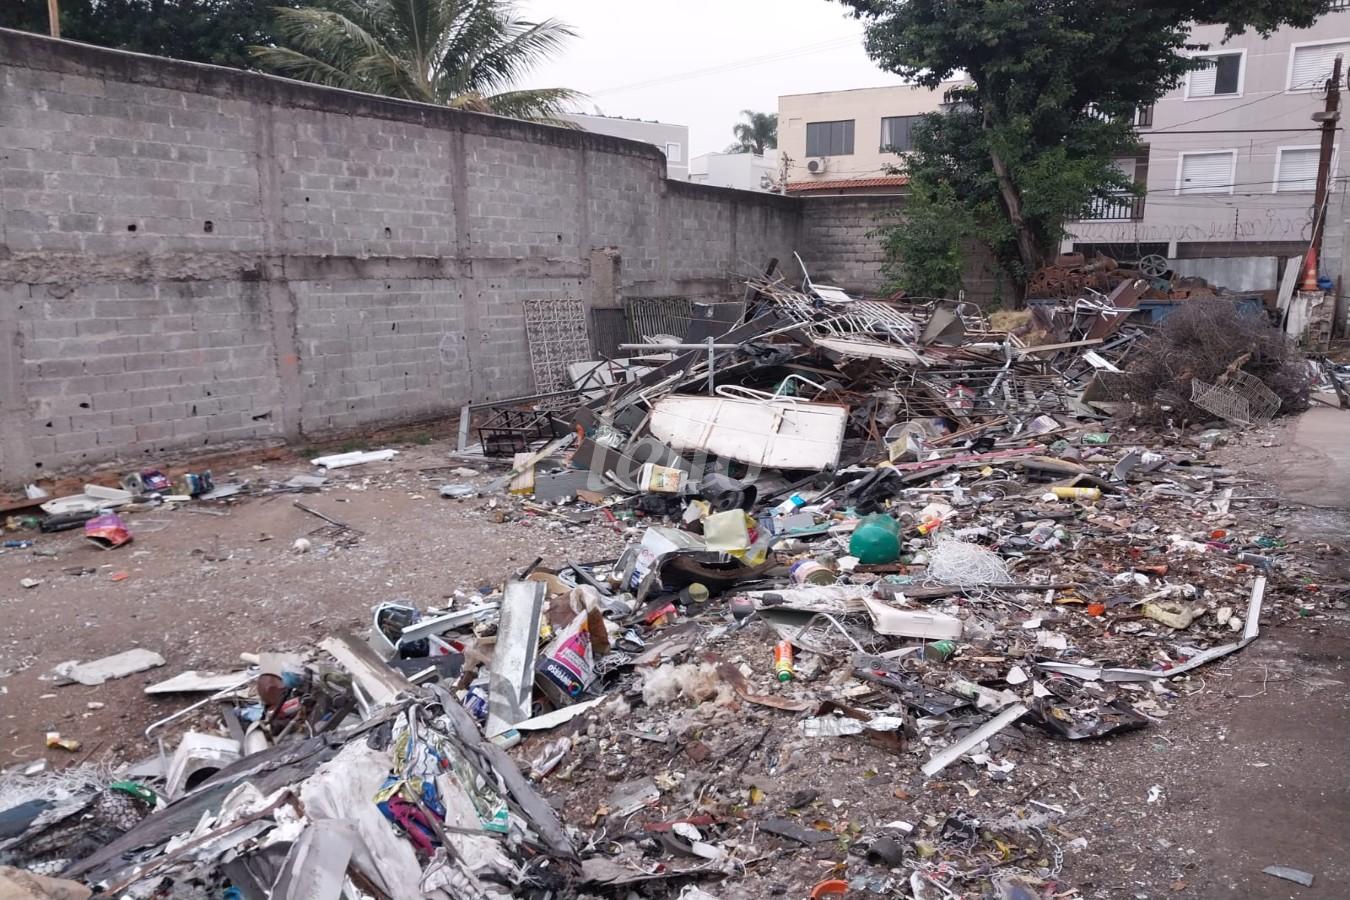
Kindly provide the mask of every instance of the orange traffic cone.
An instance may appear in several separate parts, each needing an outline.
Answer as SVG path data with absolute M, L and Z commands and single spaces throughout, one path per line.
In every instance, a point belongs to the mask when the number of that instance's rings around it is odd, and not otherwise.
M 1300 291 L 1313 292 L 1318 291 L 1318 277 L 1317 254 L 1315 249 L 1310 248 L 1305 257 L 1303 275 Z

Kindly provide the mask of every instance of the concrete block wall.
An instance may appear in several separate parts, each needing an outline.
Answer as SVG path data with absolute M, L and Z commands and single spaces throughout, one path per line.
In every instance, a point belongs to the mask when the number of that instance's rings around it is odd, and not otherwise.
M 819 196 L 804 198 L 803 235 L 801 255 L 812 278 L 822 283 L 837 285 L 848 290 L 875 294 L 886 280 L 882 273 L 885 258 L 880 241 L 869 234 L 878 228 L 904 199 L 898 196 L 853 197 L 849 196 Z
M 904 197 L 900 195 L 871 196 L 820 196 L 803 198 L 801 254 L 812 279 L 822 283 L 836 285 L 851 291 L 874 295 L 883 290 L 888 280 L 884 273 L 885 256 L 881 240 L 874 232 L 896 220 L 903 212 Z M 1014 296 L 1013 288 L 986 248 L 972 241 L 965 249 L 965 270 L 962 281 L 967 300 L 985 306 L 1008 301 Z
M 272 77 L 129 54 L 0 29 L 0 481 L 12 484 L 40 474 L 115 460 L 143 461 L 244 442 L 298 440 L 443 415 L 467 402 L 524 394 L 534 389 L 522 313 L 527 299 L 573 297 L 609 304 L 619 296 L 738 296 L 735 281 L 775 256 L 786 262 L 801 240 L 801 200 L 666 181 L 663 155 L 643 143 L 310 86 Z M 592 280 L 593 251 L 603 248 L 618 268 Z

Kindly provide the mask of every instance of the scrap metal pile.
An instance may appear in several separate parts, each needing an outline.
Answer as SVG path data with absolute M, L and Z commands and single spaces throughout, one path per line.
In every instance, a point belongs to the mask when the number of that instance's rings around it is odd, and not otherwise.
M 1073 333 L 1052 345 L 1026 346 L 965 305 L 908 306 L 853 299 L 833 288 L 758 278 L 742 302 L 705 308 L 676 348 L 646 347 L 625 362 L 598 360 L 579 375 L 582 403 L 559 429 L 556 409 L 521 411 L 533 430 L 522 448 L 493 431 L 491 448 L 516 452 L 505 476 L 444 486 L 442 496 L 488 516 L 516 501 L 526 513 L 620 529 L 629 545 L 616 560 L 543 560 L 504 575 L 498 590 L 435 609 L 399 601 L 376 606 L 369 637 L 333 636 L 307 657 L 262 653 L 250 668 L 195 687 L 224 721 L 218 731 L 188 733 L 160 766 L 81 784 L 30 785 L 22 813 L 3 812 L 0 861 L 127 896 L 329 897 L 676 895 L 796 896 L 851 892 L 918 898 L 1080 896 L 1061 874 L 1064 854 L 1081 848 L 1067 794 L 1053 798 L 1019 780 L 1053 746 L 1141 729 L 1166 716 L 1188 674 L 1249 644 L 1305 565 L 1284 552 L 1265 493 L 1205 459 L 1221 431 L 1156 436 L 1103 424 L 1111 407 L 1082 399 L 1094 372 L 1112 368 L 1108 343 L 1141 291 L 1128 280 L 1096 310 L 1070 312 Z
M 1225 288 L 1213 286 L 1202 277 L 1176 275 L 1167 258 L 1157 254 L 1147 254 L 1136 260 L 1120 261 L 1099 253 L 1089 259 L 1082 253 L 1061 254 L 1053 264 L 1037 269 L 1028 280 L 1027 297 L 1034 299 L 1060 299 L 1080 296 L 1086 293 L 1108 294 L 1124 282 L 1143 280 L 1149 285 L 1145 295 L 1148 299 L 1179 300 L 1220 297 L 1230 294 Z

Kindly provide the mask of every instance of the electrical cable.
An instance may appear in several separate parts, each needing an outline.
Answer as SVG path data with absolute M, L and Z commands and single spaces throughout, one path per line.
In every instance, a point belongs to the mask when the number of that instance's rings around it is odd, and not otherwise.
M 720 64 L 629 84 L 600 89 L 588 92 L 589 96 L 596 96 L 621 92 L 720 73 L 762 64 L 781 61 L 829 49 L 833 49 L 855 43 L 860 39 L 855 36 L 848 36 L 801 47 L 781 50 L 773 53 Z
M 1187 125 L 1224 115 L 1272 99 L 1285 96 L 1288 91 L 1299 90 L 1305 87 L 1315 87 L 1318 82 L 1323 82 L 1328 79 L 1324 76 L 1318 79 L 1279 91 L 1270 93 L 1245 103 L 1230 107 L 1202 116 L 1170 125 L 1163 129 L 1147 131 L 1146 134 L 1165 134 L 1174 129 Z M 1220 96 L 1206 99 L 1222 99 L 1222 94 Z

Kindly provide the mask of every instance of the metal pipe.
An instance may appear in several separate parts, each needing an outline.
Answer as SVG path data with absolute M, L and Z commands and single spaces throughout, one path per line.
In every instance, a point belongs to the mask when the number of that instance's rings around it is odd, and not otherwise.
M 741 348 L 742 344 L 713 344 L 709 343 L 689 344 L 620 344 L 618 349 L 655 350 L 706 350 L 710 348 L 720 350 L 733 350 Z

